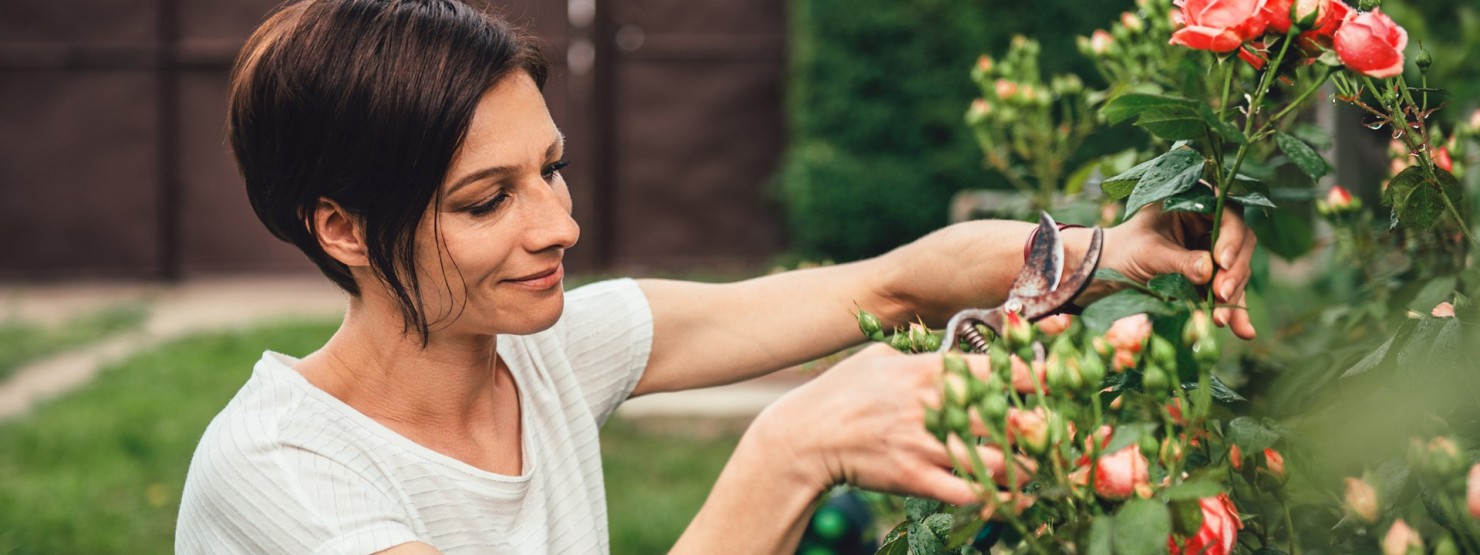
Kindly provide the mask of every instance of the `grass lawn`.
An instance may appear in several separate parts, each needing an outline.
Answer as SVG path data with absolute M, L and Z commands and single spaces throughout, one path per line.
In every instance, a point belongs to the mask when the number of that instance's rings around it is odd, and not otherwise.
M 330 322 L 280 324 L 251 331 L 210 335 L 187 339 L 136 356 L 103 372 L 90 386 L 39 408 L 23 418 L 0 423 L 0 554 L 111 553 L 171 553 L 179 497 L 191 454 L 206 425 L 246 379 L 264 347 L 300 356 L 322 344 L 336 327 Z M 614 554 L 664 552 L 693 516 L 739 437 L 735 425 L 658 427 L 642 423 L 614 421 L 602 433 Z
M 71 348 L 97 341 L 110 335 L 134 329 L 141 325 L 148 315 L 146 306 L 141 303 L 125 303 L 77 315 L 60 324 L 53 326 L 44 326 L 21 320 L 0 318 L 0 380 L 4 380 L 22 365 Z

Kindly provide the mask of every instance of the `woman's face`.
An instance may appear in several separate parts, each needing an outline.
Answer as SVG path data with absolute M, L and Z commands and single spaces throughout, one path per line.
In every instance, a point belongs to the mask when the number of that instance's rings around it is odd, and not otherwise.
M 417 232 L 416 245 L 424 313 L 433 333 L 511 334 L 523 335 L 547 329 L 557 321 L 563 309 L 563 252 L 577 242 L 580 230 L 571 216 L 572 200 L 560 170 L 563 165 L 563 137 L 554 124 L 537 86 L 528 75 L 520 71 L 500 80 L 480 100 L 462 146 L 453 159 L 440 192 L 441 201 L 430 206 Z M 440 242 L 432 235 L 440 231 Z

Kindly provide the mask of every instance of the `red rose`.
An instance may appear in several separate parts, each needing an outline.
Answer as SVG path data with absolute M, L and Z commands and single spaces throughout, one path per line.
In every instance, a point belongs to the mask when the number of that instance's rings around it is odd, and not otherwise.
M 1445 146 L 1439 146 L 1434 152 L 1433 160 L 1436 166 L 1448 172 L 1453 172 L 1453 164 L 1451 156 L 1447 147 Z
M 1269 0 L 1262 11 L 1270 31 L 1282 34 L 1287 33 L 1293 23 L 1307 29 L 1319 27 L 1330 12 L 1332 2 L 1339 3 L 1339 0 Z M 1340 22 L 1339 18 L 1336 23 Z
M 1350 69 L 1363 75 L 1379 78 L 1387 78 L 1399 75 L 1403 70 L 1403 50 L 1408 42 L 1407 32 L 1379 9 L 1375 9 L 1371 12 L 1355 12 L 1346 19 L 1335 33 L 1334 48 L 1341 62 Z
M 1323 8 L 1318 14 L 1315 22 L 1311 29 L 1301 33 L 1299 44 L 1308 51 L 1313 51 L 1332 48 L 1334 36 L 1342 24 L 1353 10 L 1340 0 L 1331 0 L 1323 4 Z
M 1179 546 L 1175 539 L 1169 539 L 1169 548 L 1172 553 L 1187 555 L 1195 554 L 1210 555 L 1228 555 L 1232 553 L 1237 540 L 1238 530 L 1243 527 L 1236 508 L 1226 494 L 1221 493 L 1214 497 L 1201 498 L 1199 502 L 1203 515 L 1203 524 L 1196 534 L 1188 538 Z
M 1179 7 L 1183 26 L 1174 33 L 1170 42 L 1196 49 L 1224 53 L 1237 49 L 1243 42 L 1263 35 L 1267 24 L 1263 11 L 1267 0 L 1177 0 L 1173 3 Z

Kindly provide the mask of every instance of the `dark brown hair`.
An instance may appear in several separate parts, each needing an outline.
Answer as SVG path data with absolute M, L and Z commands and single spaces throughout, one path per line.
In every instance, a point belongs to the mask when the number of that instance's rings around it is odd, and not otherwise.
M 229 139 L 255 213 L 275 236 L 298 247 L 327 276 L 352 296 L 361 294 L 347 267 L 321 250 L 311 220 L 320 197 L 335 201 L 363 224 L 371 268 L 396 296 L 408 332 L 416 330 L 426 342 L 429 323 L 418 294 L 414 237 L 425 210 L 435 198 L 482 95 L 501 78 L 515 71 L 527 72 L 542 90 L 548 66 L 532 40 L 496 17 L 455 0 L 305 0 L 282 7 L 254 32 L 240 53 L 233 70 L 229 106 Z

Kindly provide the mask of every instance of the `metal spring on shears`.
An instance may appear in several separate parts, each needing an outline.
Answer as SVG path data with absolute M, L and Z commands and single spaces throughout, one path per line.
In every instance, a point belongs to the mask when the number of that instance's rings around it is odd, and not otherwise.
M 959 323 L 957 332 L 959 337 L 965 340 L 972 348 L 972 353 L 986 353 L 989 348 L 989 342 L 977 327 L 975 322 L 967 320 Z

